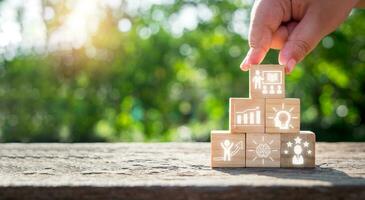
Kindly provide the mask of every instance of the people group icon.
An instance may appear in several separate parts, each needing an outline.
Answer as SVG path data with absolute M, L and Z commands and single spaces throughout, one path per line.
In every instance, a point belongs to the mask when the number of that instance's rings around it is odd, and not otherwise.
M 279 77 L 281 77 L 281 73 L 280 71 L 276 72 L 277 71 L 271 72 L 266 72 L 267 76 L 271 78 L 265 78 L 265 76 L 261 74 L 259 70 L 255 70 L 255 74 L 252 80 L 254 84 L 254 88 L 260 90 L 261 90 L 262 94 L 282 94 L 283 91 L 282 90 L 281 82 L 279 79 Z M 274 79 L 271 77 L 277 77 Z

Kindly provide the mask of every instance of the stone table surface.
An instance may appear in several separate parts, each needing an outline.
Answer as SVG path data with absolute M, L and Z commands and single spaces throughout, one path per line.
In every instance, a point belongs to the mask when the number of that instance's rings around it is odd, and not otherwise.
M 210 169 L 210 143 L 86 143 L 80 144 L 34 143 L 32 144 L 0 144 L 0 199 L 228 199 L 325 199 L 365 199 L 365 143 L 317 143 L 316 152 L 316 168 L 312 169 L 254 168 L 234 168 Z

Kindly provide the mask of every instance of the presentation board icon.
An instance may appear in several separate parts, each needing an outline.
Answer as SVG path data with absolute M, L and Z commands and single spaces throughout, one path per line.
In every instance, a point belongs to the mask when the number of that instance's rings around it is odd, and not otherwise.
M 256 100 L 245 98 L 230 98 L 230 129 L 233 133 L 238 132 L 264 132 L 264 127 L 265 121 L 264 117 L 265 109 L 265 99 L 254 99 Z
M 251 98 L 285 98 L 285 73 L 284 66 L 280 65 L 252 65 L 250 71 L 250 94 Z

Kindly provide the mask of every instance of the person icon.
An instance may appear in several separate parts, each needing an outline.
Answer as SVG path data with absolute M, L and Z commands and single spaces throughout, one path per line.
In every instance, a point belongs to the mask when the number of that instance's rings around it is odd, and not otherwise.
M 275 93 L 274 86 L 272 84 L 270 87 L 269 94 L 274 94 Z
M 263 94 L 267 94 L 268 93 L 267 86 L 265 85 L 263 85 L 263 89 L 262 92 Z
M 261 89 L 262 83 L 263 78 L 262 77 L 260 74 L 260 71 L 259 70 L 255 70 L 255 75 L 252 80 L 254 83 L 254 88 L 257 89 Z
M 229 140 L 223 140 L 225 141 L 221 142 L 221 147 L 223 148 L 224 152 L 223 160 L 226 161 L 230 161 L 231 159 L 231 150 L 233 146 L 233 143 Z
M 282 94 L 282 92 L 281 85 L 278 85 L 277 90 L 277 94 Z
M 295 165 L 300 165 L 304 164 L 304 160 L 302 154 L 303 149 L 302 148 L 301 146 L 297 144 L 296 146 L 295 144 L 294 151 L 295 154 L 292 159 L 292 163 Z

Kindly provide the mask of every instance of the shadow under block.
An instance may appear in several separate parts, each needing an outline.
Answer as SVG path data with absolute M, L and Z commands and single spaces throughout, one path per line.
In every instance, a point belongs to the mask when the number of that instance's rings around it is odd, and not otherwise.
M 265 125 L 266 133 L 299 133 L 300 129 L 300 99 L 292 98 L 288 98 L 284 99 L 266 99 L 266 103 L 265 107 L 266 113 L 266 121 Z
M 280 138 L 280 134 L 276 134 L 254 133 L 247 133 L 246 136 L 246 167 L 280 167 L 280 144 L 281 146 Z
M 236 98 L 235 98 L 230 98 L 230 102 L 229 106 L 230 108 L 229 113 L 229 117 L 230 131 L 233 133 L 258 132 L 264 132 L 265 126 L 265 118 L 264 120 L 265 112 L 265 100 L 263 99 Z
M 228 131 L 217 130 L 213 130 L 211 133 L 211 167 L 245 167 L 245 147 L 246 143 L 245 140 L 245 133 L 232 134 Z
M 285 98 L 285 66 L 281 65 L 251 65 L 249 73 L 249 79 L 250 97 L 255 99 L 258 98 Z
M 281 134 L 281 167 L 292 168 L 311 168 L 315 167 L 315 143 L 316 139 L 314 133 L 310 131 L 300 131 L 300 133 L 298 134 L 287 133 Z

